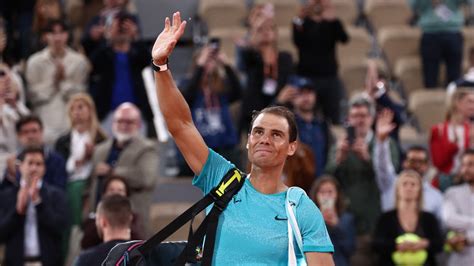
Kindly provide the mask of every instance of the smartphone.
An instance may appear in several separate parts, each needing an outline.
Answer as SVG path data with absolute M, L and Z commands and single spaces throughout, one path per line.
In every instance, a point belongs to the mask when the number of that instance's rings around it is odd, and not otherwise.
M 327 199 L 322 199 L 320 202 L 320 206 L 322 210 L 327 210 L 334 209 L 335 205 L 335 200 L 330 198 L 325 198 Z
M 213 51 L 217 53 L 220 49 L 220 39 L 216 37 L 214 37 L 209 40 L 209 45 Z
M 354 126 L 350 125 L 349 124 L 346 128 L 347 138 L 349 145 L 353 145 L 354 142 L 356 137 L 355 134 L 355 130 Z

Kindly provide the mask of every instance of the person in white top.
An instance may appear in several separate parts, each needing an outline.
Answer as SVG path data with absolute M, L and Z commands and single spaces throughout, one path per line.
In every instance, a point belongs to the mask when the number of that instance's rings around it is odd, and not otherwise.
M 395 128 L 395 124 L 392 122 L 394 113 L 385 108 L 380 114 L 377 120 L 376 127 L 376 137 L 373 160 L 373 164 L 377 182 L 380 191 L 382 211 L 386 212 L 395 208 L 395 186 L 397 175 L 390 156 L 389 143 L 390 132 Z M 440 218 L 440 214 L 443 197 L 440 191 L 431 185 L 427 177 L 429 168 L 429 154 L 427 150 L 421 146 L 413 146 L 408 148 L 405 158 L 401 165 L 404 170 L 414 170 L 422 177 L 423 199 L 423 210 L 431 213 Z
M 7 65 L 0 63 L 0 173 L 3 173 L 7 166 L 7 159 L 16 152 L 18 147 L 16 135 L 15 124 L 21 117 L 29 114 L 29 111 L 20 98 L 21 90 L 22 85 L 15 74 Z M 0 181 L 4 176 L 0 175 Z
M 455 251 L 451 253 L 448 262 L 449 266 L 471 265 L 474 261 L 474 175 L 474 150 L 470 149 L 465 152 L 462 157 L 460 174 L 461 174 L 465 183 L 460 185 L 454 186 L 450 188 L 446 191 L 442 209 L 442 219 L 447 228 L 458 233 L 457 237 L 448 241 L 451 245 L 457 247 Z
M 100 127 L 97 116 L 95 105 L 91 97 L 88 94 L 80 92 L 72 96 L 67 105 L 67 113 L 71 127 L 69 132 L 61 136 L 57 141 L 55 145 L 55 149 L 66 161 L 66 169 L 68 176 L 67 188 L 68 194 L 68 201 L 72 216 L 71 225 L 81 225 L 82 219 L 83 194 L 88 178 L 91 174 L 93 169 L 92 158 L 95 146 L 106 139 L 106 135 Z
M 42 50 L 34 54 L 27 60 L 26 71 L 26 78 L 29 89 L 27 98 L 32 104 L 33 112 L 39 116 L 44 122 L 45 126 L 45 139 L 46 143 L 51 144 L 62 134 L 67 130 L 66 104 L 70 96 L 75 93 L 86 90 L 87 80 L 90 69 L 90 65 L 85 56 L 74 51 L 67 46 L 68 36 L 68 27 L 64 22 L 57 20 L 48 24 L 46 37 L 48 45 Z

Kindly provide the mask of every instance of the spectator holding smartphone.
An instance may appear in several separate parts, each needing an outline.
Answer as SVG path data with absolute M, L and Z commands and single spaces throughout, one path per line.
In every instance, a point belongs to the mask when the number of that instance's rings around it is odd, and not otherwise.
M 107 34 L 106 29 L 107 25 L 110 25 L 118 14 L 127 14 L 126 19 L 122 20 L 122 25 L 126 32 L 133 36 L 136 40 L 139 36 L 139 26 L 138 18 L 134 15 L 126 13 L 125 8 L 128 3 L 128 0 L 103 0 L 104 7 L 97 16 L 93 17 L 84 30 L 84 35 L 82 36 L 81 43 L 88 57 L 92 55 L 94 51 L 101 47 L 105 46 L 110 38 Z
M 242 68 L 247 80 L 246 89 L 243 93 L 240 122 L 240 132 L 247 134 L 249 125 L 252 118 L 252 111 L 262 109 L 273 103 L 279 93 L 287 83 L 289 77 L 293 71 L 293 61 L 291 55 L 287 52 L 278 50 L 277 42 L 278 36 L 277 27 L 270 7 L 264 7 L 261 11 L 261 15 L 256 17 L 250 21 L 249 36 L 247 41 L 238 47 L 239 58 Z
M 240 166 L 240 152 L 237 146 L 239 141 L 239 136 L 230 112 L 230 105 L 240 99 L 241 95 L 241 85 L 236 73 L 231 65 L 227 56 L 220 48 L 220 40 L 216 38 L 211 38 L 210 42 L 196 53 L 192 74 L 190 79 L 182 92 L 185 99 L 191 108 L 192 115 L 195 125 L 209 147 Z M 186 166 L 184 160 L 181 160 L 185 168 Z M 192 175 L 190 170 L 187 174 Z
M 338 181 L 330 175 L 320 176 L 313 184 L 310 195 L 311 198 L 320 209 L 326 224 L 330 237 L 335 249 L 333 257 L 336 266 L 346 266 L 350 265 L 350 258 L 355 249 L 355 228 L 353 215 L 345 210 L 345 200 Z
M 104 33 L 107 39 L 106 45 L 101 46 L 90 56 L 93 68 L 90 78 L 90 83 L 89 92 L 93 98 L 97 108 L 98 117 L 105 131 L 110 134 L 113 120 L 113 111 L 121 104 L 127 102 L 133 103 L 139 107 L 145 120 L 144 131 L 149 130 L 148 135 L 151 135 L 153 129 L 152 124 L 152 114 L 145 88 L 142 73 L 143 69 L 149 65 L 151 59 L 148 48 L 143 41 L 137 41 L 136 30 L 132 24 L 133 17 L 129 14 L 122 12 L 118 12 L 107 22 Z
M 375 173 L 372 162 L 375 139 L 375 135 L 372 129 L 372 125 L 375 118 L 375 110 L 373 105 L 366 97 L 358 96 L 351 101 L 349 107 L 348 120 L 349 128 L 347 136 L 339 140 L 337 146 L 332 148 L 330 154 L 328 164 L 326 168 L 327 173 L 331 174 L 340 182 L 342 190 L 349 200 L 350 204 L 348 209 L 354 216 L 357 229 L 357 249 L 351 261 L 351 265 L 373 265 L 374 254 L 371 253 L 370 243 L 371 239 L 370 234 L 381 211 L 380 193 L 377 185 Z M 390 139 L 389 147 L 393 165 L 396 170 L 398 168 L 399 156 L 395 142 Z
M 338 76 L 338 64 L 336 56 L 336 46 L 338 42 L 347 43 L 349 38 L 342 23 L 336 16 L 332 5 L 331 0 L 309 0 L 307 4 L 301 9 L 300 13 L 293 21 L 293 40 L 298 50 L 300 60 L 297 67 L 298 74 L 312 78 L 318 90 L 319 98 L 320 96 L 324 116 L 328 118 L 334 123 L 340 123 L 340 102 L 343 96 L 343 86 Z
M 328 158 L 330 147 L 333 143 L 333 137 L 330 130 L 330 123 L 322 115 L 320 111 L 319 97 L 317 88 L 313 84 L 312 80 L 301 76 L 294 75 L 289 77 L 289 84 L 284 87 L 277 96 L 276 105 L 284 105 L 291 106 L 293 113 L 294 111 L 299 133 L 300 142 L 309 146 L 312 150 L 316 173 L 316 178 L 323 174 Z M 310 186 L 312 182 L 307 185 Z

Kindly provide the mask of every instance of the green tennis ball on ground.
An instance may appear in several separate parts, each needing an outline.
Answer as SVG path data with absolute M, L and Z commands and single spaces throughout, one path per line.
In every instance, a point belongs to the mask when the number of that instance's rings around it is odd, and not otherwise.
M 397 265 L 415 266 L 419 266 L 423 265 L 426 261 L 428 255 L 426 250 L 420 250 L 415 252 L 404 252 L 396 251 L 392 253 L 392 258 L 393 262 Z M 411 233 L 406 233 L 396 238 L 396 243 L 399 244 L 405 242 L 417 242 L 421 240 L 421 238 L 415 234 Z

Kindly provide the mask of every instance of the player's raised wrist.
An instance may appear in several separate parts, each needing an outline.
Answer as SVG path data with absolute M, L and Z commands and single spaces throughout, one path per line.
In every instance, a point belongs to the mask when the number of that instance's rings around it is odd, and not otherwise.
M 152 60 L 153 64 L 158 65 L 164 65 L 168 63 L 168 59 L 167 57 L 165 58 L 153 58 Z

